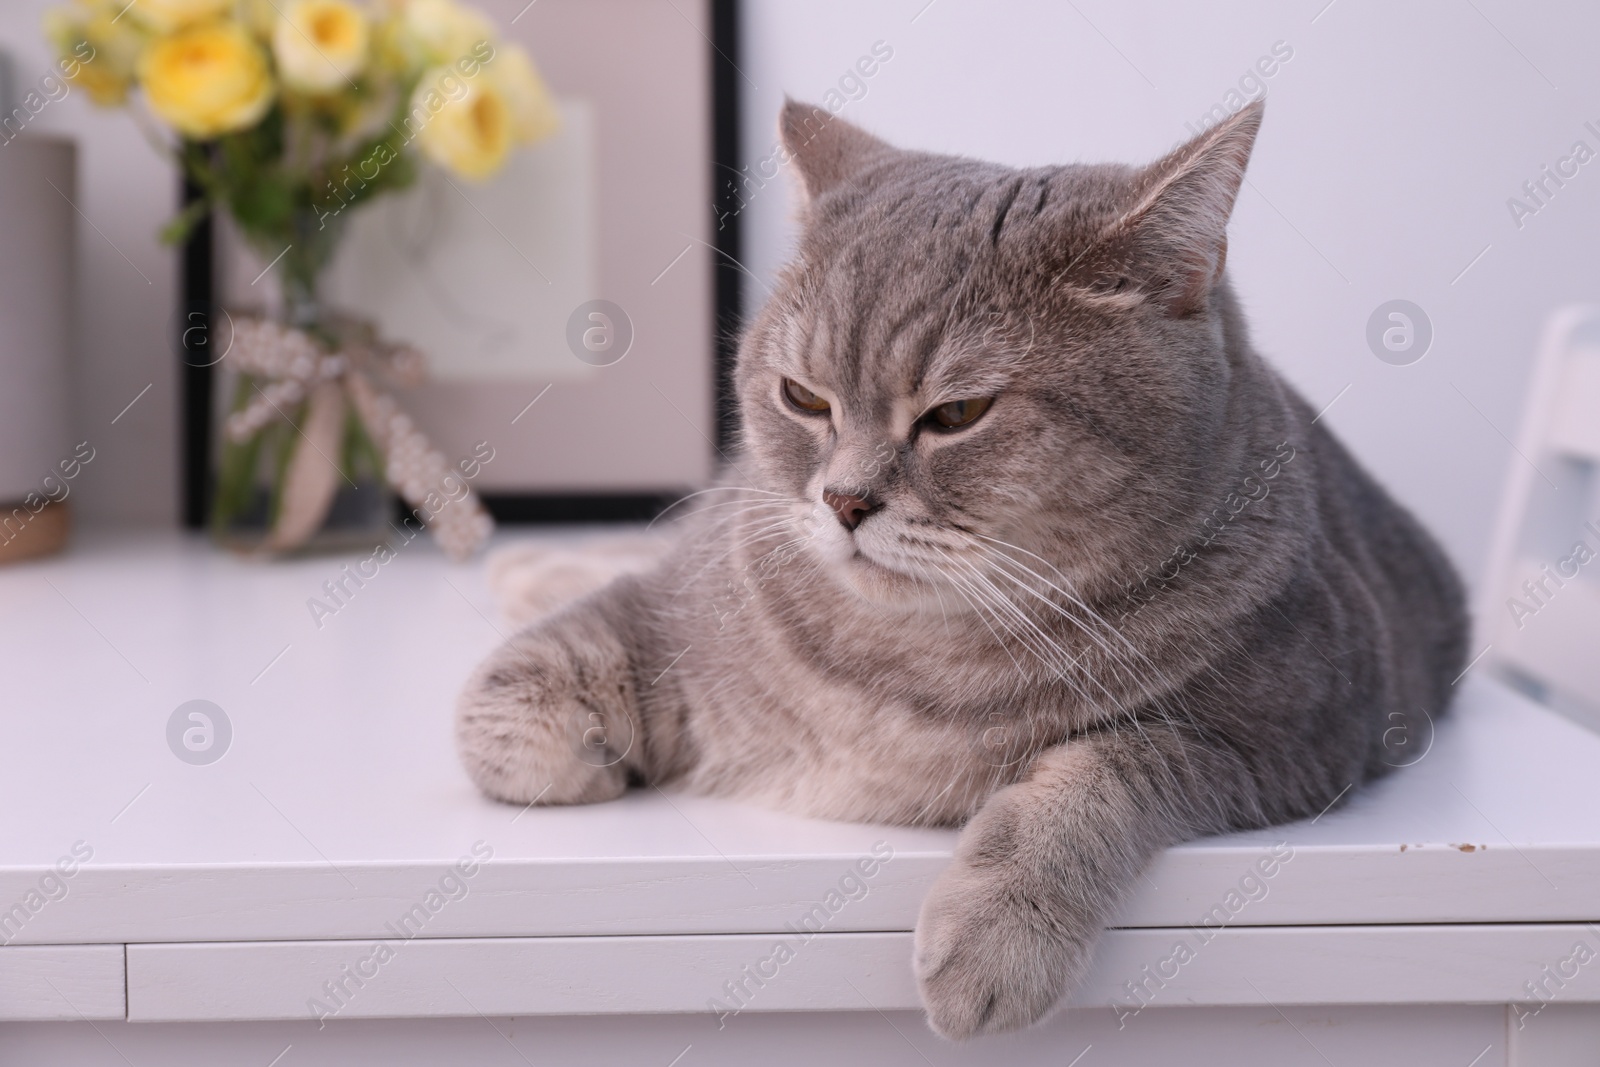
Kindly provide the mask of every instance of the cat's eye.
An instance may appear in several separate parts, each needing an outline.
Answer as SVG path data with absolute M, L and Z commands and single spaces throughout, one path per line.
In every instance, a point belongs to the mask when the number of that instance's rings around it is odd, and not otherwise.
M 827 413 L 831 409 L 828 401 L 791 379 L 785 378 L 783 382 L 783 393 L 790 404 L 799 411 L 816 414 Z
M 992 404 L 992 398 L 974 398 L 948 402 L 937 406 L 928 413 L 927 419 L 938 427 L 945 429 L 954 429 L 969 425 L 978 419 Z

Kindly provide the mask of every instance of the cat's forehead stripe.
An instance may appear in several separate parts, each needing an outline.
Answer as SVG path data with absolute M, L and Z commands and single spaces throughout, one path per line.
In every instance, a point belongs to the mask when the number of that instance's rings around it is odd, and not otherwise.
M 803 254 L 805 299 L 790 305 L 797 342 L 788 349 L 793 372 L 840 392 L 859 412 L 886 411 L 897 397 L 960 393 L 962 397 L 991 394 L 1010 385 L 1027 342 L 1011 335 L 1023 329 L 1014 306 L 1005 318 L 994 312 L 993 299 L 1016 289 L 1018 265 L 1037 273 L 1083 238 L 1078 232 L 1106 209 L 1120 176 L 1073 166 L 1019 170 L 965 160 L 920 160 L 916 167 L 876 176 L 869 187 L 857 187 L 848 198 L 830 203 L 826 220 L 808 233 Z
M 894 304 L 852 304 L 846 300 L 820 303 L 804 354 L 806 373 L 827 381 L 865 401 L 870 394 L 885 392 L 900 393 L 919 385 L 938 346 L 947 318 L 945 292 L 925 290 Z M 855 278 L 838 279 L 844 289 L 854 289 L 858 283 Z

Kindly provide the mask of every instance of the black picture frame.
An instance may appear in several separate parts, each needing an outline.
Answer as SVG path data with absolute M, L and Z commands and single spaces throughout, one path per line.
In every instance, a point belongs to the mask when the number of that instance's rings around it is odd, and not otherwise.
M 713 238 L 713 377 L 716 450 L 727 452 L 736 432 L 737 414 L 733 389 L 733 368 L 743 316 L 741 214 L 736 208 L 737 182 L 728 178 L 739 170 L 741 97 L 739 67 L 741 18 L 739 0 L 710 0 L 711 28 L 709 61 L 711 66 L 712 185 L 708 207 L 720 221 Z M 180 355 L 180 505 L 182 526 L 195 531 L 206 527 L 214 478 L 211 451 L 215 375 L 206 350 L 216 293 L 216 237 L 209 214 L 194 227 L 180 254 L 180 313 L 175 318 L 175 346 Z M 678 494 L 630 493 L 484 493 L 483 502 L 496 521 L 503 524 L 561 524 L 637 522 L 652 519 L 677 499 Z M 197 187 L 185 179 L 179 197 L 184 208 L 200 197 Z
M 180 504 L 182 524 L 187 529 L 203 529 L 207 523 L 212 487 L 211 450 L 214 374 L 206 352 L 213 319 L 215 236 L 209 212 L 194 225 L 183 247 L 180 259 L 179 306 L 173 325 L 173 343 L 180 357 L 179 372 L 180 384 L 179 413 L 182 420 L 179 437 L 181 485 Z M 180 185 L 180 201 L 185 210 L 200 197 L 199 187 L 185 178 Z

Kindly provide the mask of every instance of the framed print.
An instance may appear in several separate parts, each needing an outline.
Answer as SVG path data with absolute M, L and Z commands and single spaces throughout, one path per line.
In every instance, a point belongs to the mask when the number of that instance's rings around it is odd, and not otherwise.
M 504 521 L 589 521 L 646 517 L 709 475 L 730 432 L 732 412 L 725 404 L 739 304 L 737 212 L 719 211 L 718 173 L 737 168 L 737 8 L 724 0 L 478 0 L 504 37 L 527 48 L 553 97 L 561 124 L 552 136 L 514 153 L 503 170 L 480 182 L 425 165 L 412 186 L 354 209 L 327 275 L 324 296 L 330 306 L 373 323 L 385 340 L 413 345 L 426 360 L 426 382 L 398 393 L 401 405 L 445 457 L 469 456 L 486 441 L 494 453 L 475 483 L 493 515 Z M 189 307 L 258 307 L 271 300 L 273 266 L 251 250 L 225 219 L 214 219 L 185 250 L 185 295 Z M 206 369 L 185 361 L 186 517 L 203 517 L 210 476 L 205 447 L 215 403 Z

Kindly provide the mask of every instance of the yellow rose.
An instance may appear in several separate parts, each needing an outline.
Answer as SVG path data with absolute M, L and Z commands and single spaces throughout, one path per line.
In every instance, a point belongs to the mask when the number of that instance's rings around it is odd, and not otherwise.
M 44 31 L 58 51 L 59 58 L 56 68 L 65 78 L 86 91 L 94 102 L 105 107 L 123 104 L 133 79 L 144 37 L 131 21 L 117 18 L 118 11 L 103 3 L 81 2 L 70 9 L 53 9 L 44 14 Z
M 447 0 L 407 0 L 402 20 L 408 50 L 422 63 L 449 65 L 472 52 L 475 46 L 496 36 L 493 24 L 476 9 Z
M 74 84 L 84 89 L 95 104 L 106 107 L 120 106 L 125 102 L 132 78 L 123 72 L 116 71 L 103 63 L 91 62 L 79 65 L 76 72 L 68 79 Z
M 194 27 L 151 44 L 139 63 L 139 80 L 154 113 L 190 138 L 205 139 L 251 126 L 265 114 L 273 99 L 275 90 L 264 54 L 247 32 L 233 23 Z
M 519 46 L 504 43 L 497 46 L 495 57 L 481 69 L 506 98 L 513 115 L 514 136 L 520 143 L 531 144 L 553 134 L 560 127 L 560 118 L 548 89 L 525 51 Z
M 221 15 L 233 7 L 234 0 L 138 0 L 126 8 L 133 16 L 150 28 L 160 33 L 168 33 L 199 22 L 206 21 Z
M 515 139 L 515 118 L 510 104 L 497 85 L 485 77 L 464 78 L 448 67 L 434 69 L 425 74 L 412 97 L 412 122 L 422 122 L 416 139 L 424 156 L 465 177 L 482 180 L 500 169 Z
M 272 45 L 279 73 L 286 86 L 314 93 L 324 93 L 350 85 L 367 63 L 370 24 L 362 12 L 344 0 L 294 0 L 286 6 L 273 32 Z

